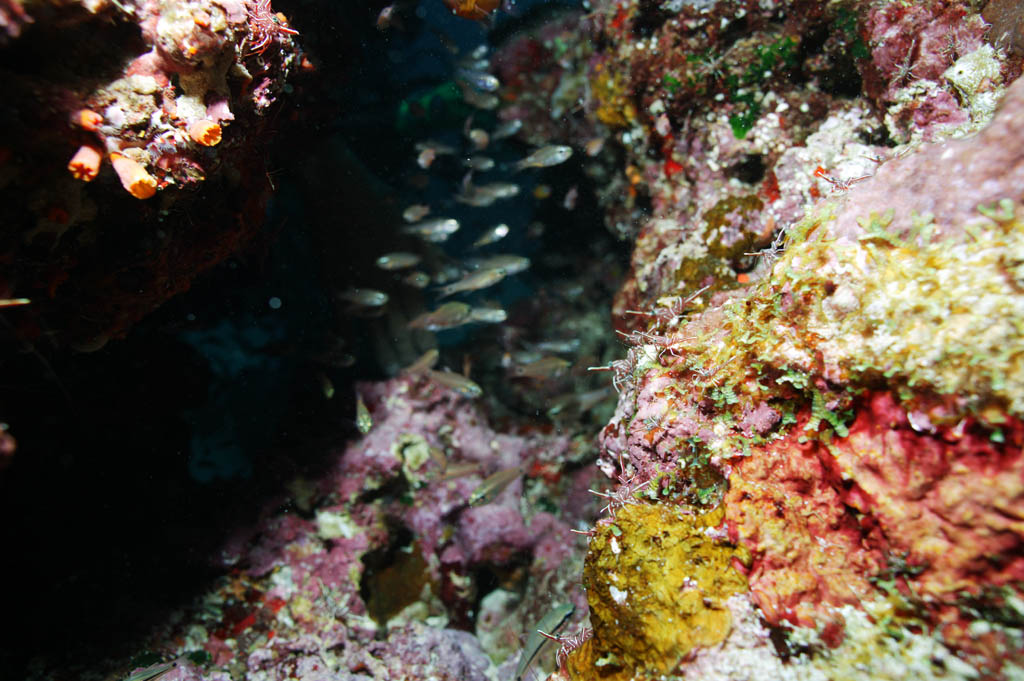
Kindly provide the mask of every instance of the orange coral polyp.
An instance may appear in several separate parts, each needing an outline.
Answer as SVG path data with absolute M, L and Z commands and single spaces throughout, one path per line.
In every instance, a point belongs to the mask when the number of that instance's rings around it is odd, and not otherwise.
M 124 188 L 133 196 L 139 199 L 149 199 L 156 193 L 157 181 L 145 169 L 140 163 L 117 152 L 112 152 L 109 157 L 112 165 L 119 177 Z
M 204 146 L 215 146 L 222 140 L 222 127 L 217 123 L 209 119 L 202 119 L 193 123 L 189 128 L 189 136 L 197 143 Z
M 89 131 L 96 131 L 103 121 L 103 117 L 98 113 L 89 109 L 80 109 L 74 116 L 74 121 L 82 128 Z
M 68 164 L 68 170 L 75 179 L 88 182 L 94 179 L 98 174 L 102 161 L 102 155 L 99 149 L 88 145 L 83 145 L 77 151 Z

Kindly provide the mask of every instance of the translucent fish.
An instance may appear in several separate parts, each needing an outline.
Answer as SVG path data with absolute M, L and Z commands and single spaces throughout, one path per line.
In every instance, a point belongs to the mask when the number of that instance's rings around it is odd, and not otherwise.
M 562 205 L 564 209 L 570 211 L 574 210 L 578 199 L 578 187 L 574 184 L 566 193 L 563 199 Z
M 377 29 L 382 31 L 387 30 L 391 26 L 394 16 L 394 5 L 388 5 L 379 12 L 376 22 Z
M 466 262 L 467 266 L 475 270 L 498 269 L 502 269 L 510 276 L 519 273 L 528 269 L 531 263 L 530 259 L 526 257 L 510 254 L 498 254 L 485 258 L 471 259 Z
M 541 379 L 554 377 L 562 374 L 571 364 L 569 361 L 559 357 L 549 356 L 540 359 L 527 364 L 514 367 L 513 371 L 513 375 L 524 378 L 536 378 Z
M 368 433 L 373 428 L 373 420 L 365 403 L 360 395 L 357 395 L 356 410 L 356 426 L 360 433 L 364 435 Z
M 493 285 L 499 282 L 506 277 L 507 272 L 499 267 L 495 269 L 482 270 L 471 273 L 458 281 L 441 288 L 439 292 L 439 298 L 443 298 L 458 293 L 482 289 Z
M 415 288 L 422 289 L 427 287 L 431 281 L 430 276 L 423 272 L 419 271 L 414 271 L 405 276 L 402 280 L 404 283 Z
M 463 162 L 464 166 L 474 171 L 481 172 L 485 172 L 494 168 L 495 162 L 492 158 L 484 156 L 473 156 L 466 158 Z
M 507 224 L 501 223 L 489 229 L 483 234 L 472 244 L 473 248 L 478 248 L 495 243 L 507 236 L 510 230 Z
M 408 328 L 419 329 L 424 329 L 428 331 L 435 331 L 457 327 L 470 321 L 471 307 L 467 304 L 453 301 L 445 304 L 433 311 L 422 314 L 408 323 Z
M 580 346 L 580 340 L 576 338 L 564 340 L 551 340 L 539 342 L 533 345 L 533 348 L 541 352 L 566 353 L 572 353 L 577 352 Z
M 514 165 L 516 171 L 531 167 L 535 168 L 548 167 L 563 163 L 571 157 L 573 152 L 571 147 L 562 145 L 550 145 L 538 149 Z
M 486 56 L 476 57 L 471 55 L 469 57 L 459 61 L 459 66 L 464 69 L 472 71 L 485 72 L 489 70 L 491 65 L 490 60 Z
M 436 158 L 436 152 L 432 149 L 424 149 L 417 155 L 417 165 L 423 169 L 428 169 Z
M 586 155 L 592 157 L 596 156 L 600 153 L 604 146 L 605 141 L 603 137 L 595 137 L 586 142 L 584 149 Z
M 571 603 L 567 602 L 554 606 L 530 629 L 519 660 L 514 677 L 515 681 L 521 681 L 530 665 L 540 651 L 547 639 L 537 632 L 538 630 L 553 634 L 564 625 L 574 612 L 575 606 Z
M 466 136 L 469 140 L 474 148 L 479 151 L 485 149 L 489 144 L 490 139 L 489 135 L 485 130 L 478 128 L 473 128 L 466 131 Z
M 401 231 L 407 234 L 411 234 L 419 237 L 427 241 L 436 243 L 446 241 L 451 234 L 456 232 L 460 228 L 460 224 L 457 220 L 449 218 L 438 218 L 430 220 L 411 224 L 403 227 Z
M 412 267 L 419 263 L 421 259 L 419 255 L 407 252 L 393 252 L 380 256 L 376 261 L 377 267 L 389 271 L 405 269 Z
M 418 151 L 423 151 L 429 149 L 434 151 L 438 155 L 451 155 L 455 154 L 457 150 L 452 146 L 430 140 L 415 143 L 415 149 Z
M 0 308 L 20 306 L 27 305 L 31 304 L 31 300 L 27 298 L 15 298 L 11 299 L 0 299 Z
M 491 135 L 491 139 L 498 140 L 513 136 L 520 131 L 524 123 L 519 119 L 512 119 L 503 122 L 497 126 Z
M 463 180 L 461 191 L 454 197 L 457 202 L 476 207 L 486 207 L 492 205 L 496 200 L 511 198 L 519 194 L 519 186 L 513 183 L 501 182 L 496 182 L 483 185 L 473 185 L 470 177 Z
M 472 308 L 470 314 L 472 321 L 484 323 L 501 323 L 507 320 L 507 314 L 505 310 L 501 308 L 482 307 L 480 308 Z
M 474 399 L 482 395 L 482 388 L 472 380 L 461 374 L 445 370 L 445 371 L 426 370 L 426 373 L 433 381 L 467 398 Z
M 337 294 L 339 298 L 354 305 L 362 307 L 380 307 L 384 305 L 388 302 L 389 298 L 386 293 L 372 289 L 364 288 L 349 288 Z
M 499 106 L 500 102 L 499 98 L 495 95 L 488 92 L 481 92 L 471 87 L 463 86 L 462 89 L 463 101 L 471 107 L 483 110 L 490 111 L 495 109 Z
M 435 347 L 427 351 L 411 364 L 401 370 L 401 374 L 413 374 L 420 373 L 433 368 L 437 361 L 439 356 L 439 352 Z
M 465 83 L 482 92 L 492 93 L 498 90 L 500 86 L 500 82 L 497 77 L 485 71 L 462 67 L 456 70 L 456 78 Z
M 413 223 L 423 219 L 431 210 L 430 206 L 423 204 L 414 204 L 407 207 L 403 212 L 403 219 L 409 223 Z
M 481 506 L 491 502 L 515 480 L 525 472 L 521 466 L 513 468 L 501 470 L 485 478 L 471 494 L 468 500 L 469 506 Z
M 480 463 L 463 463 L 447 466 L 443 475 L 438 478 L 438 481 L 443 481 L 455 479 L 478 473 L 481 467 Z
M 447 458 L 445 455 L 444 451 L 437 447 L 430 446 L 428 450 L 428 454 L 440 471 L 446 471 L 447 467 Z
M 153 665 L 137 671 L 126 677 L 122 681 L 156 681 L 166 675 L 178 666 L 178 659 L 174 661 Z

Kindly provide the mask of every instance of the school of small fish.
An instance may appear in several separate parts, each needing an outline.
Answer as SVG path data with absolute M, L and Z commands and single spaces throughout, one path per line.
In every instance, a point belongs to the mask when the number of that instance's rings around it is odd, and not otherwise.
M 481 125 L 475 119 L 484 119 L 500 106 L 501 81 L 492 73 L 486 46 L 480 46 L 456 62 L 452 79 L 465 104 L 481 113 L 467 117 L 462 127 L 461 143 L 450 138 L 423 139 L 414 144 L 416 166 L 425 171 L 441 167 L 443 172 L 451 171 L 453 162 L 468 170 L 444 204 L 410 203 L 401 212 L 403 224 L 396 227 L 402 237 L 412 237 L 423 245 L 419 248 L 401 242 L 401 248 L 376 256 L 376 268 L 393 274 L 396 286 L 432 292 L 439 299 L 488 289 L 529 268 L 529 258 L 511 254 L 498 254 L 453 262 L 437 256 L 434 245 L 445 243 L 462 230 L 466 218 L 443 215 L 455 204 L 483 209 L 521 194 L 521 183 L 505 180 L 479 181 L 478 176 L 500 170 L 507 175 L 529 168 L 547 168 L 567 161 L 573 154 L 571 146 L 551 145 L 536 149 L 515 163 L 502 163 L 480 152 L 500 141 L 512 138 L 523 128 L 519 118 L 500 119 L 493 126 Z M 498 324 L 509 318 L 505 310 L 493 305 L 474 307 L 464 302 L 451 302 L 422 313 L 407 324 L 410 329 L 438 332 L 471 323 Z M 347 310 L 364 317 L 380 316 L 395 293 L 355 285 L 336 294 L 348 306 Z M 458 16 L 485 21 L 501 4 L 496 0 L 445 0 Z M 514 234 L 517 228 L 503 222 L 479 229 L 468 248 L 475 250 L 485 249 Z M 518 369 L 517 376 L 531 377 L 548 373 L 542 365 Z M 384 11 L 377 26 L 384 31 L 394 19 L 392 12 Z M 528 238 L 542 233 L 531 224 L 524 232 Z M 533 193 L 536 198 L 550 196 L 550 189 L 544 194 Z M 565 203 L 574 201 L 573 196 L 566 196 Z M 551 368 L 556 374 L 562 367 Z
M 377 274 L 373 288 L 357 283 L 334 293 L 348 314 L 364 318 L 386 315 L 394 330 L 396 319 L 414 334 L 419 346 L 431 348 L 396 373 L 421 389 L 454 399 L 481 399 L 484 391 L 471 377 L 474 357 L 464 355 L 460 372 L 441 365 L 436 334 L 468 325 L 504 325 L 510 317 L 493 296 L 482 300 L 480 291 L 494 291 L 506 280 L 531 268 L 528 256 L 490 251 L 496 243 L 544 235 L 545 225 L 537 221 L 515 225 L 516 210 L 477 224 L 471 217 L 509 204 L 514 199 L 551 202 L 573 212 L 579 197 L 579 187 L 560 188 L 558 197 L 540 172 L 535 177 L 525 171 L 547 169 L 567 162 L 575 152 L 570 146 L 553 144 L 516 153 L 507 147 L 524 126 L 522 120 L 502 116 L 501 82 L 491 71 L 486 47 L 481 46 L 455 64 L 452 89 L 473 112 L 460 126 L 414 144 L 413 164 L 417 190 L 447 182 L 452 189 L 444 200 L 402 204 L 396 238 L 387 251 L 371 255 Z M 534 477 L 532 462 L 449 461 L 454 449 L 446 444 L 427 449 L 435 471 L 428 482 L 455 489 L 456 481 L 473 475 L 478 481 L 459 508 L 475 508 L 523 494 L 517 482 L 525 476 Z M 558 379 L 573 375 L 573 365 L 584 366 L 579 338 L 571 337 L 532 342 L 518 340 L 517 347 L 502 350 L 498 369 L 512 385 L 559 389 Z M 575 613 L 573 603 L 555 603 L 522 636 L 522 648 L 513 680 L 524 681 L 554 636 Z M 552 420 L 585 413 L 610 396 L 609 387 L 583 392 L 577 388 L 548 400 L 543 412 Z M 342 342 L 315 358 L 324 369 L 317 374 L 324 400 L 336 398 L 336 389 L 326 370 L 352 366 L 356 360 Z M 487 23 L 498 9 L 511 7 L 500 0 L 443 0 L 455 15 Z M 375 398 L 367 402 L 357 390 L 352 423 L 362 436 L 377 437 L 388 431 L 383 424 L 374 433 L 374 412 L 382 407 Z M 123 681 L 156 681 L 174 669 L 174 661 L 136 672 Z M 379 13 L 376 26 L 383 32 L 400 25 L 400 15 L 391 4 Z M 579 151 L 591 157 L 600 153 L 604 138 L 596 138 Z M 430 300 L 426 309 L 415 309 L 408 320 L 409 303 L 425 296 Z M 507 324 L 494 332 L 512 340 L 521 329 Z M 0 306 L 26 304 L 29 300 L 0 300 Z M 467 257 L 457 258 L 444 250 L 461 252 Z M 378 282 L 390 278 L 392 286 Z
M 478 111 L 464 120 L 458 142 L 452 143 L 450 138 L 421 140 L 415 144 L 415 165 L 436 179 L 461 167 L 465 173 L 453 188 L 449 199 L 434 204 L 412 202 L 404 207 L 397 229 L 403 238 L 394 250 L 378 255 L 373 262 L 379 270 L 392 274 L 396 286 L 423 290 L 437 301 L 436 306 L 421 312 L 405 324 L 411 331 L 436 333 L 470 324 L 503 324 L 509 317 L 505 309 L 492 301 L 476 305 L 464 300 L 443 300 L 453 296 L 466 296 L 498 286 L 505 279 L 526 271 L 532 262 L 525 256 L 499 253 L 455 260 L 439 253 L 440 246 L 462 231 L 469 219 L 463 216 L 521 195 L 521 182 L 479 177 L 500 170 L 507 178 L 522 170 L 548 168 L 566 162 L 573 154 L 573 148 L 559 144 L 537 148 L 514 162 L 497 161 L 513 154 L 503 153 L 498 142 L 512 138 L 523 128 L 520 119 L 499 120 L 493 127 L 479 124 L 501 105 L 501 82 L 491 73 L 486 48 L 480 47 L 457 64 L 453 78 L 465 104 Z M 468 507 L 490 504 L 528 471 L 526 463 L 494 470 L 479 462 L 449 465 L 445 453 L 438 449 L 430 454 L 438 465 L 438 482 L 472 474 L 483 478 L 466 500 Z M 535 348 L 516 353 L 505 366 L 510 378 L 542 382 L 567 374 L 573 362 L 550 353 L 574 353 L 579 344 L 570 340 L 536 344 Z M 437 366 L 441 354 L 434 347 L 399 372 L 470 400 L 482 397 L 483 389 L 470 378 L 471 360 L 464 361 L 461 373 Z M 354 309 L 375 311 L 389 304 L 389 293 L 356 285 L 337 294 Z M 477 227 L 466 250 L 481 251 L 515 234 L 515 227 L 506 222 Z M 445 0 L 457 14 L 481 20 L 498 6 L 497 2 L 478 0 Z M 355 427 L 365 436 L 373 427 L 372 415 L 361 395 L 356 395 Z M 552 632 L 571 614 L 571 606 L 558 606 L 537 625 Z M 516 674 L 519 679 L 545 640 L 531 634 Z M 528 194 L 539 200 L 552 195 L 549 186 L 540 183 Z M 522 225 L 526 237 L 542 233 L 535 225 Z M 322 387 L 325 397 L 333 396 L 333 387 L 325 377 Z M 563 204 L 575 203 L 575 187 L 563 198 Z

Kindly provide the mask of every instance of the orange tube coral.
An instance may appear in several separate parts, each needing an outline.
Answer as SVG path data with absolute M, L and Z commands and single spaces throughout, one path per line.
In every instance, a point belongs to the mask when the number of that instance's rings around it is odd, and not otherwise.
M 74 178 L 83 181 L 88 182 L 94 179 L 98 174 L 102 160 L 102 154 L 98 148 L 88 145 L 82 145 L 69 162 L 68 169 Z
M 141 164 L 117 152 L 111 152 L 109 158 L 125 189 L 133 196 L 139 199 L 148 199 L 156 193 L 157 181 L 145 169 Z
M 103 121 L 103 117 L 98 113 L 89 109 L 81 109 L 74 114 L 74 121 L 83 128 L 90 131 L 95 131 Z
M 193 123 L 189 128 L 189 136 L 197 143 L 204 146 L 214 146 L 220 142 L 222 138 L 222 130 L 219 124 L 209 119 L 202 119 Z

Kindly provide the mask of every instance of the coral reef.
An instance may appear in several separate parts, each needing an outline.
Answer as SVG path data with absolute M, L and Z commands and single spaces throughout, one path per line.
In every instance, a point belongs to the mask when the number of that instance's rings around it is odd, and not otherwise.
M 630 266 L 606 318 L 594 310 L 614 276 L 614 261 L 600 253 L 543 253 L 534 259 L 532 289 L 508 309 L 454 302 L 453 324 L 423 322 L 420 294 L 399 293 L 398 256 L 432 271 L 437 295 L 483 295 L 463 273 L 425 225 L 460 224 L 453 216 L 411 226 L 433 245 L 364 258 L 388 293 L 361 285 L 341 295 L 391 355 L 383 364 L 392 378 L 356 383 L 356 436 L 337 449 L 325 474 L 288 479 L 288 494 L 223 549 L 216 588 L 146 639 L 161 658 L 179 660 L 166 679 L 515 678 L 550 673 L 549 679 L 1015 679 L 1024 673 L 1024 157 L 1024 87 L 1016 7 L 993 0 L 984 11 L 970 1 L 882 2 L 595 0 L 584 11 L 557 12 L 508 35 L 488 63 L 485 48 L 461 56 L 456 68 L 486 85 L 491 67 L 501 83 L 477 89 L 447 83 L 399 102 L 396 127 L 405 132 L 443 126 L 458 112 L 457 142 L 423 142 L 410 184 L 423 194 L 457 174 L 465 179 L 442 206 L 473 205 L 474 175 L 494 169 L 473 154 L 499 139 L 488 118 L 521 124 L 510 144 L 569 145 L 581 181 L 543 221 L 566 230 L 580 194 L 599 206 L 606 230 L 632 247 Z M 292 28 L 260 4 L 221 7 L 222 25 L 166 12 L 142 29 L 147 52 L 118 80 L 73 103 L 80 138 L 65 172 L 80 192 L 104 182 L 107 159 L 129 198 L 169 198 L 212 168 L 225 166 L 243 114 L 218 96 L 246 91 L 245 108 L 255 116 L 299 58 Z M 510 181 L 502 208 L 547 200 L 559 178 L 491 145 L 499 172 L 543 177 L 529 193 Z M 147 155 L 162 124 L 189 150 L 183 166 Z M 521 234 L 523 249 L 552 247 L 540 218 Z M 257 63 L 269 69 L 252 89 L 237 88 L 238 67 Z M 503 319 L 486 330 L 455 329 L 475 311 Z M 619 400 L 608 419 L 596 381 L 610 378 Z M 398 359 L 421 342 L 433 351 L 405 370 Z M 596 242 L 596 215 L 573 216 Z M 609 324 L 627 345 L 624 358 L 613 354 Z M 515 259 L 505 259 L 487 286 L 504 280 Z M 521 640 L 544 621 L 563 627 Z M 384 25 L 410 8 L 397 2 Z M 173 63 L 177 78 L 158 78 Z
M 651 221 L 636 239 L 633 281 L 627 282 L 616 310 L 634 345 L 619 366 L 620 408 L 604 432 L 602 469 L 635 487 L 645 482 L 662 490 L 650 500 L 725 517 L 718 531 L 750 555 L 749 564 L 735 564 L 749 581 L 750 592 L 733 596 L 734 607 L 748 597 L 771 632 L 775 655 L 794 656 L 802 673 L 862 677 L 903 673 L 850 662 L 874 653 L 897 669 L 909 668 L 915 646 L 931 647 L 946 662 L 913 672 L 927 679 L 941 674 L 1013 676 L 1022 661 L 1019 615 L 1006 613 L 1021 596 L 1021 488 L 1020 289 L 1013 273 L 1021 226 L 1020 160 L 1014 144 L 1024 112 L 1024 84 L 998 90 L 1019 66 L 980 41 L 977 15 L 970 15 L 953 35 L 974 30 L 974 43 L 933 63 L 930 36 L 908 37 L 921 70 L 898 75 L 961 89 L 962 116 L 896 122 L 900 87 L 872 88 L 873 77 L 894 78 L 896 44 L 882 40 L 863 70 L 865 91 L 886 114 L 890 139 L 907 143 L 893 151 L 857 140 L 872 114 L 842 103 L 818 124 L 804 123 L 806 145 L 760 155 L 766 167 L 756 203 L 740 204 L 735 182 L 681 190 L 708 205 L 695 225 L 668 213 L 682 204 L 680 186 L 658 187 Z M 868 16 L 867 32 L 878 31 L 887 19 L 914 22 L 913 12 L 954 11 L 931 4 L 903 14 L 892 4 Z M 592 659 L 628 658 L 619 646 L 630 637 L 595 636 Z M 765 115 L 746 133 L 733 124 L 731 148 L 756 137 Z M 675 653 L 660 658 L 668 668 L 691 674 Z M 651 655 L 640 653 L 629 667 L 650 668 Z M 929 107 L 926 88 L 913 95 L 914 107 Z M 603 606 L 602 598 L 590 593 L 593 613 Z M 729 641 L 706 658 L 727 654 Z M 722 247 L 746 238 L 732 253 Z

